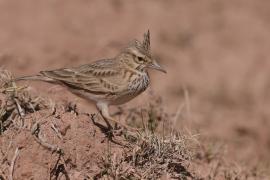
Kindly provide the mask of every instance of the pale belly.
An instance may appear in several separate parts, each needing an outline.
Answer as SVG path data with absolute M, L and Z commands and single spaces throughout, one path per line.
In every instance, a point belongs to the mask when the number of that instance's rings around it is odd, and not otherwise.
M 112 101 L 108 102 L 109 105 L 120 105 L 125 103 L 131 100 L 143 92 L 142 90 L 141 92 L 139 92 L 135 94 L 128 94 L 122 95 L 116 98 Z

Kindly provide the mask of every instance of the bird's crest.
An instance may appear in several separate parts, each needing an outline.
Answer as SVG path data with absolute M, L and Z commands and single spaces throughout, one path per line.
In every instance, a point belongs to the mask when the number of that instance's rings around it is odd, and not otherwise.
M 141 42 L 136 39 L 130 42 L 127 48 L 129 49 L 130 48 L 134 48 L 134 47 L 139 50 L 145 54 L 150 55 L 150 32 L 149 30 L 144 34 L 144 38 L 142 42 Z
M 142 45 L 145 50 L 145 51 L 150 52 L 150 31 L 149 30 L 144 34 L 144 38 L 143 43 Z

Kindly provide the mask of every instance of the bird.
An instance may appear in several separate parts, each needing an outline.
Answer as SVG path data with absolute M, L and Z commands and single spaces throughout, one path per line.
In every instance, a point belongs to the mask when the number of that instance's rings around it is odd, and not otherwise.
M 121 124 L 112 117 L 109 112 L 109 106 L 120 105 L 125 103 L 131 100 L 146 90 L 149 86 L 150 80 L 148 70 L 153 69 L 166 73 L 166 70 L 162 67 L 159 64 L 152 56 L 150 48 L 150 32 L 149 30 L 144 34 L 142 43 L 136 39 L 130 42 L 126 47 L 122 48 L 116 56 L 112 58 L 98 60 L 91 63 L 82 65 L 75 67 L 41 71 L 36 75 L 19 77 L 15 79 L 15 81 L 28 80 L 33 80 L 44 81 L 49 83 L 58 84 L 67 87 L 68 90 L 74 94 L 87 100 L 95 103 L 98 110 L 105 121 L 109 129 L 113 129 L 109 121 Z M 122 125 L 126 127 L 123 123 Z

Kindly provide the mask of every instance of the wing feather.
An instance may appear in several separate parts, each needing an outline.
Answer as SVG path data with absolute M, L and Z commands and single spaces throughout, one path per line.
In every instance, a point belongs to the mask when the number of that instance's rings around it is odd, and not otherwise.
M 87 91 L 92 93 L 101 94 L 114 94 L 120 91 L 119 87 L 117 84 L 116 79 L 120 79 L 115 76 L 120 76 L 121 66 L 115 60 L 111 59 L 101 60 L 97 61 L 92 64 L 83 65 L 78 67 L 72 68 L 65 68 L 48 71 L 41 71 L 40 73 L 44 76 L 51 78 L 60 82 L 71 88 L 76 89 Z M 121 80 L 119 80 L 119 84 L 121 84 Z

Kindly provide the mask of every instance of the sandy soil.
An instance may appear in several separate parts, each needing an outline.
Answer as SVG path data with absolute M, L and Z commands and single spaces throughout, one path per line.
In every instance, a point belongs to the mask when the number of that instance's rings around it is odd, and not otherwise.
M 154 71 L 150 71 L 151 79 L 151 87 L 143 94 L 131 102 L 122 106 L 124 110 L 132 108 L 142 107 L 150 101 L 152 93 L 161 97 L 164 105 L 164 111 L 173 116 L 182 110 L 177 117 L 176 129 L 183 131 L 187 129 L 193 134 L 199 134 L 199 139 L 202 147 L 219 147 L 219 151 L 225 152 L 226 162 L 234 163 L 242 169 L 259 169 L 263 171 L 269 171 L 270 131 L 270 114 L 269 110 L 270 100 L 269 57 L 270 39 L 269 35 L 270 2 L 245 0 L 233 1 L 222 0 L 218 1 L 211 0 L 203 1 L 188 0 L 156 1 L 133 1 L 113 0 L 109 2 L 96 0 L 92 1 L 81 0 L 75 1 L 32 0 L 24 1 L 7 0 L 0 2 L 0 65 L 17 76 L 36 74 L 42 70 L 81 65 L 102 58 L 112 57 L 131 40 L 135 38 L 142 39 L 142 35 L 149 28 L 151 32 L 151 47 L 153 54 L 169 73 L 165 75 Z M 95 157 L 93 146 L 102 152 L 106 146 L 100 139 L 91 138 L 92 134 L 86 129 L 95 128 L 84 121 L 86 117 L 79 118 L 74 122 L 70 113 L 60 121 L 66 121 L 70 124 L 72 131 L 77 136 L 72 135 L 72 143 L 77 142 L 78 149 L 72 149 L 70 154 L 82 154 L 77 158 L 91 157 Z M 80 110 L 92 113 L 97 111 L 94 106 L 75 96 L 60 87 L 38 82 L 23 82 L 31 87 L 33 92 L 51 99 L 55 102 L 76 102 Z M 44 164 L 50 165 L 51 158 L 57 159 L 57 155 L 40 154 L 35 156 L 38 162 L 46 159 L 46 162 L 32 164 L 32 159 L 19 159 L 34 170 L 30 172 L 18 166 L 16 171 L 21 171 L 21 180 L 25 177 L 36 179 L 41 175 L 38 170 L 42 171 Z M 32 148 L 21 153 L 36 153 L 41 147 L 36 144 L 31 144 Z M 21 143 L 19 137 L 28 135 L 22 131 L 20 136 L 16 136 L 15 143 L 27 144 L 27 138 Z M 77 166 L 95 167 L 96 162 L 94 158 L 91 165 L 80 164 Z M 68 141 L 71 132 L 67 131 L 64 141 Z M 80 126 L 84 126 L 79 132 L 75 129 Z M 96 130 L 97 134 L 101 136 L 100 132 Z

